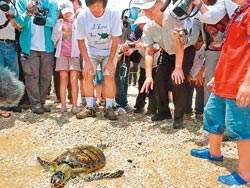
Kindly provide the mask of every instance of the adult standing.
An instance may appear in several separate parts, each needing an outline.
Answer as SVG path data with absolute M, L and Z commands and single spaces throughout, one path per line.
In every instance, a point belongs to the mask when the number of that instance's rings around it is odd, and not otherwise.
M 171 118 L 171 113 L 169 107 L 169 100 L 166 99 L 168 95 L 168 91 L 172 89 L 173 93 L 174 111 L 174 115 L 173 128 L 176 129 L 183 127 L 183 118 L 185 110 L 187 93 L 187 87 L 188 83 L 185 77 L 189 72 L 192 66 L 195 53 L 194 46 L 184 42 L 184 38 L 179 33 L 180 30 L 184 29 L 186 21 L 177 20 L 172 17 L 168 9 L 164 12 L 159 11 L 163 7 L 164 0 L 143 0 L 141 8 L 144 10 L 146 16 L 152 20 L 144 26 L 142 38 L 145 46 L 145 57 L 146 79 L 140 92 L 148 91 L 149 88 L 153 89 L 154 85 L 157 99 L 157 105 L 159 117 L 165 116 L 167 118 Z M 162 55 L 162 63 L 158 65 L 155 75 L 155 79 L 153 82 L 152 74 L 152 70 L 154 57 L 153 44 L 157 42 L 163 50 Z
M 10 3 L 8 3 L 9 10 L 5 10 L 0 9 L 0 68 L 2 69 L 6 67 L 12 72 L 14 73 L 17 78 L 18 78 L 19 74 L 19 70 L 18 59 L 16 49 L 15 33 L 15 29 L 21 30 L 20 29 L 20 27 L 16 24 L 15 20 L 16 12 L 13 5 Z M 10 113 L 6 111 L 5 110 L 17 112 L 21 112 L 21 108 L 18 107 L 18 104 L 14 105 L 16 106 L 10 107 L 1 107 L 0 114 L 1 117 L 9 117 Z
M 50 112 L 49 108 L 44 107 L 45 102 L 52 76 L 53 72 L 54 57 L 54 44 L 51 39 L 52 29 L 56 23 L 58 16 L 58 7 L 56 1 L 52 0 L 41 0 L 34 1 L 24 0 L 20 0 L 16 2 L 16 6 L 18 13 L 18 17 L 16 18 L 17 24 L 21 26 L 22 30 L 20 36 L 20 40 L 21 51 L 23 55 L 21 62 L 23 70 L 25 74 L 25 82 L 26 90 L 28 94 L 30 103 L 31 103 L 30 107 L 32 112 L 38 114 L 42 114 L 45 112 Z M 42 11 L 46 12 L 46 16 L 41 19 Z M 45 24 L 41 22 L 41 21 L 45 21 Z
M 79 48 L 84 62 L 82 73 L 84 77 L 84 91 L 87 104 L 86 109 L 75 116 L 78 118 L 95 117 L 96 113 L 94 107 L 94 85 L 93 81 L 96 70 L 98 65 L 101 64 L 103 75 L 104 82 L 103 83 L 103 96 L 105 100 L 106 104 L 105 112 L 104 117 L 111 120 L 117 120 L 117 117 L 112 108 L 112 103 L 116 93 L 115 80 L 114 73 L 115 75 L 116 60 L 120 37 L 122 33 L 121 30 L 121 23 L 120 19 L 119 12 L 107 6 L 107 0 L 85 0 L 87 8 L 81 12 L 78 16 L 77 21 L 77 36 Z

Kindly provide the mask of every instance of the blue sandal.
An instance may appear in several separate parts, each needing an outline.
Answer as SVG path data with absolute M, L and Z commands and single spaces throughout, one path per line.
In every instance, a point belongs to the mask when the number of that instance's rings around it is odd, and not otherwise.
M 219 176 L 217 180 L 218 181 L 224 184 L 229 185 L 243 185 L 248 183 L 243 179 L 241 178 L 237 172 L 234 172 L 230 174 L 225 176 Z
M 202 150 L 196 149 L 192 149 L 191 151 L 191 155 L 198 158 L 207 159 L 213 161 L 217 161 L 222 162 L 223 160 L 223 156 L 217 157 L 211 155 L 208 149 L 209 148 L 204 148 L 206 149 L 200 149 Z

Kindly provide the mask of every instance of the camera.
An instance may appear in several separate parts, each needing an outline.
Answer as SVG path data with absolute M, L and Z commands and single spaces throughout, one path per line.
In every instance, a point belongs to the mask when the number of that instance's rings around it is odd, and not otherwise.
M 33 23 L 37 25 L 44 26 L 46 23 L 47 14 L 49 13 L 49 9 L 42 7 L 42 5 L 40 1 L 39 0 L 35 0 L 34 2 L 33 0 L 33 10 L 32 10 L 34 13 L 34 18 Z
M 134 42 L 130 42 L 129 40 L 128 44 L 129 48 L 135 48 L 135 43 Z
M 10 8 L 7 0 L 0 0 L 0 9 L 4 12 L 10 11 L 9 10 Z
M 190 14 L 188 12 L 189 7 L 192 2 L 192 0 L 183 0 L 179 1 L 179 3 L 174 7 L 173 12 L 179 17 L 183 17 L 181 16 L 186 15 Z M 174 3 L 177 2 L 176 0 Z

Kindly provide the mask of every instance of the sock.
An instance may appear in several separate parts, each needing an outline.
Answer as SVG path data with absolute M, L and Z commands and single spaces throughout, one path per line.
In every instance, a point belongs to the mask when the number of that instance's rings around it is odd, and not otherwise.
M 92 108 L 94 104 L 93 100 L 95 99 L 92 97 L 85 97 L 87 105 L 87 106 Z
M 106 98 L 106 110 L 108 107 L 112 107 L 113 101 L 113 99 Z

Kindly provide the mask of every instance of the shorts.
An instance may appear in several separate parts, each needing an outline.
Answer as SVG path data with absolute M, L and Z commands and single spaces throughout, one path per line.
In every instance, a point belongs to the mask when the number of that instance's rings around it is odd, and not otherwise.
M 211 93 L 204 112 L 204 130 L 205 130 L 210 133 L 215 134 L 223 134 L 226 130 L 226 134 L 229 139 L 233 141 L 242 140 L 249 140 L 250 138 L 250 105 L 249 105 L 245 107 L 241 107 L 236 104 L 236 100 L 223 98 L 218 96 L 213 93 Z
M 60 71 L 64 70 L 69 71 L 74 70 L 78 71 L 82 70 L 80 68 L 80 58 L 78 57 L 69 57 L 61 56 L 61 57 L 56 59 L 56 66 L 55 71 Z
M 108 61 L 109 57 L 110 56 L 103 56 L 93 55 L 89 55 L 89 56 L 94 67 L 94 73 L 91 74 L 94 75 L 95 75 L 97 70 L 98 70 L 97 68 L 99 64 L 100 64 L 103 75 L 103 76 L 107 75 L 111 75 L 108 70 L 104 71 L 104 69 Z M 85 63 L 83 60 L 83 68 Z M 113 64 L 116 66 L 116 63 Z

